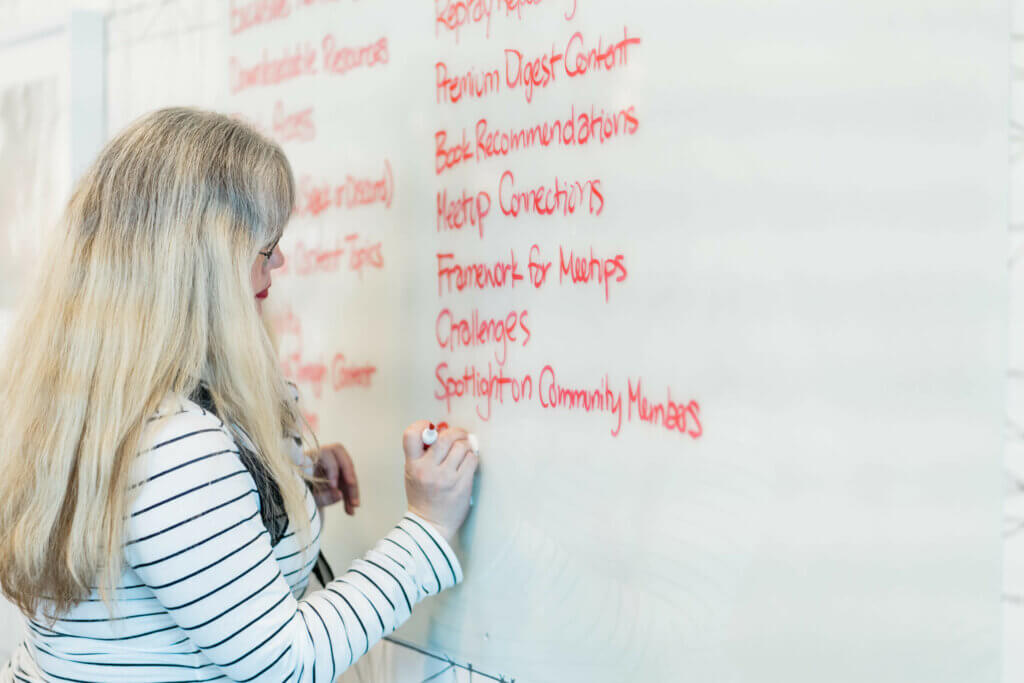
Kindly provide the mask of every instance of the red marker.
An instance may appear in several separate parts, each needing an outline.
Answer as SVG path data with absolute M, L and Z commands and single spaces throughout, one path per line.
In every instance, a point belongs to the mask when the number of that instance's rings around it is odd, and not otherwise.
M 448 424 L 445 422 L 441 422 L 435 427 L 434 423 L 430 423 L 427 429 L 423 430 L 421 438 L 425 450 L 436 442 L 440 431 L 448 428 Z
M 433 445 L 436 441 L 438 437 L 438 431 L 433 422 L 429 424 L 428 428 L 424 429 L 421 436 L 423 444 L 423 449 L 427 450 L 429 446 Z

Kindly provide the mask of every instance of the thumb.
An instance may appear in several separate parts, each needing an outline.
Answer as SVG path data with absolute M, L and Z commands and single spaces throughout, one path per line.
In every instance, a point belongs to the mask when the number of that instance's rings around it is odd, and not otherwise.
M 422 439 L 423 431 L 429 427 L 430 423 L 425 420 L 419 420 L 409 425 L 403 434 L 403 448 L 407 460 L 415 459 L 423 455 L 425 449 Z

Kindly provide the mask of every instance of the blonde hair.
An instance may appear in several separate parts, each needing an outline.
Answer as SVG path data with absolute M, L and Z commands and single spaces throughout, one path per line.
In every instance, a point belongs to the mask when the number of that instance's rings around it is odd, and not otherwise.
M 245 432 L 255 447 L 254 455 L 278 484 L 290 523 L 305 542 L 310 538 L 302 481 L 293 475 L 299 469 L 284 450 L 283 433 L 301 433 L 301 424 L 276 360 L 276 353 L 254 303 L 250 272 L 258 252 L 280 236 L 294 204 L 294 178 L 281 148 L 244 124 L 217 113 L 175 107 L 145 115 L 108 143 L 74 190 L 37 281 L 7 339 L 0 369 L 0 583 L 8 598 L 30 616 L 45 605 L 51 615 L 61 614 L 88 596 L 95 581 L 108 607 L 122 570 L 125 521 L 131 502 L 131 471 L 146 421 L 169 391 L 190 397 L 202 381 L 224 423 Z

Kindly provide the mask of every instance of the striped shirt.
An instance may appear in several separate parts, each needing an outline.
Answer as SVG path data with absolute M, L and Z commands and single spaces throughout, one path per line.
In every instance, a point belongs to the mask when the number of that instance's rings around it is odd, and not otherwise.
M 116 592 L 115 613 L 111 614 L 96 591 L 52 624 L 37 615 L 27 619 L 28 636 L 0 672 L 0 681 L 190 682 L 219 680 L 328 683 L 406 620 L 419 600 L 462 581 L 462 569 L 450 545 L 424 520 L 409 512 L 372 550 L 324 588 L 305 594 L 319 549 L 321 522 L 313 497 L 306 490 L 306 506 L 311 522 L 311 542 L 303 547 L 291 529 L 273 548 L 261 519 L 258 490 L 227 427 L 213 414 L 185 398 L 169 395 L 147 427 L 134 478 L 138 490 L 126 525 L 125 568 Z

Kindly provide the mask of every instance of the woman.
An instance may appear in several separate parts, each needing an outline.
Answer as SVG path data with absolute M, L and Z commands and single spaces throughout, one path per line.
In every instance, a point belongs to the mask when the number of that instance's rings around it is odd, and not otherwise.
M 295 201 L 291 169 L 280 148 L 237 121 L 212 113 L 180 108 L 159 111 L 140 119 L 108 144 L 75 191 L 34 293 L 7 339 L 0 380 L 0 586 L 28 617 L 29 635 L 0 673 L 1 681 L 329 681 L 407 618 L 417 601 L 461 581 L 461 567 L 450 545 L 468 510 L 470 487 L 478 460 L 461 429 L 446 430 L 425 454 L 419 436 L 427 422 L 412 423 L 403 435 L 409 512 L 365 557 L 321 590 L 306 591 L 319 548 L 320 514 L 302 472 L 314 469 L 299 453 L 301 420 L 258 312 L 273 270 L 284 262 L 277 244 Z M 358 503 L 354 474 L 344 449 L 329 447 L 318 452 L 320 470 L 333 475 L 316 489 L 322 503 L 346 497 L 347 508 Z

